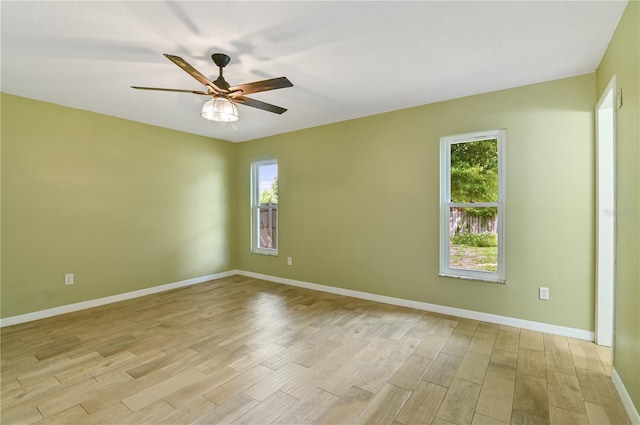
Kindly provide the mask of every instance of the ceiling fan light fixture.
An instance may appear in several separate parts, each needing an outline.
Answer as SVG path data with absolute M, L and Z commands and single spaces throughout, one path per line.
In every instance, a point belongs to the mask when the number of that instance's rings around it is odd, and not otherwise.
M 234 122 L 240 119 L 236 105 L 224 97 L 213 97 L 205 102 L 202 107 L 201 116 L 205 119 L 218 122 Z

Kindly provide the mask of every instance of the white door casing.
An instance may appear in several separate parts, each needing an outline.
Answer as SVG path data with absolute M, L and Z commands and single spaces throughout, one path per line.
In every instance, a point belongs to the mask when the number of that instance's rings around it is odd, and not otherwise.
M 612 346 L 613 340 L 614 317 L 615 261 L 616 196 L 616 171 L 615 167 L 616 151 L 616 76 L 614 75 L 595 108 L 596 120 L 596 325 L 596 343 L 605 346 Z

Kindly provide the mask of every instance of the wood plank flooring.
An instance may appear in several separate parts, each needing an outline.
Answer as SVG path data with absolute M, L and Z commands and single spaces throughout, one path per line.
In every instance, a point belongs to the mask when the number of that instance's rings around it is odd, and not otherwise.
M 608 351 L 588 342 L 281 285 L 240 276 L 234 276 L 194 286 L 1 329 L 1 423 L 6 424 L 436 424 L 628 424 L 628 419 L 609 377 L 611 366 Z

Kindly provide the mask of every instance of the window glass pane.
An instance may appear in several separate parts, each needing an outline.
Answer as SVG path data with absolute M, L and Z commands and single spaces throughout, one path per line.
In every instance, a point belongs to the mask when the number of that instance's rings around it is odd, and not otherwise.
M 265 204 L 278 204 L 278 168 L 277 164 L 260 165 L 257 170 L 258 184 L 258 203 L 262 205 Z
M 498 202 L 498 144 L 496 139 L 451 144 L 450 157 L 450 180 L 451 202 L 461 203 L 466 202 Z
M 278 212 L 277 207 L 259 207 L 259 248 L 277 249 L 277 228 Z
M 449 207 L 449 267 L 457 269 L 497 272 L 498 254 L 497 238 L 498 214 L 496 207 L 471 208 L 465 208 Z

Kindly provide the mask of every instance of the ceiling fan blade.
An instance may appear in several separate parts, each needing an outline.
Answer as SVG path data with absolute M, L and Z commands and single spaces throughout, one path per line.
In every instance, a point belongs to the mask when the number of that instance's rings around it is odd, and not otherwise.
M 270 90 L 284 88 L 288 87 L 292 87 L 294 85 L 285 77 L 275 78 L 266 80 L 249 83 L 230 87 L 229 91 L 232 92 L 237 91 L 241 91 L 243 95 Z
M 274 105 L 264 102 L 242 96 L 238 96 L 234 97 L 230 97 L 230 99 L 238 103 L 248 106 L 260 109 L 278 114 L 284 113 L 287 109 Z
M 190 93 L 200 95 L 208 95 L 210 94 L 202 91 L 192 90 L 177 89 L 161 88 L 149 87 L 131 86 L 131 88 L 141 90 L 165 91 L 170 92 L 179 92 Z
M 203 85 L 211 88 L 214 92 L 219 93 L 223 93 L 226 92 L 216 85 L 205 76 L 192 66 L 188 63 L 182 58 L 178 56 L 167 54 L 163 55 L 173 62 L 199 82 Z

